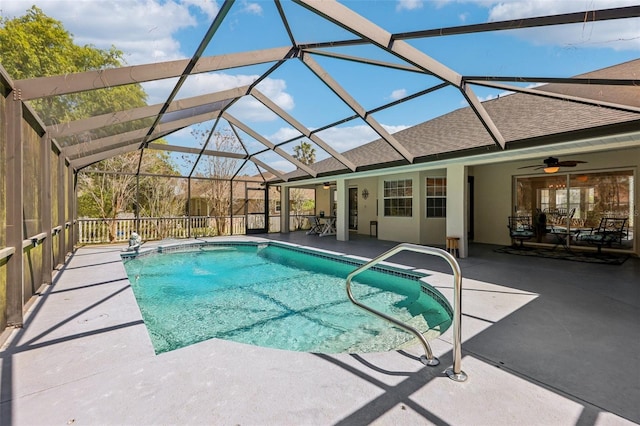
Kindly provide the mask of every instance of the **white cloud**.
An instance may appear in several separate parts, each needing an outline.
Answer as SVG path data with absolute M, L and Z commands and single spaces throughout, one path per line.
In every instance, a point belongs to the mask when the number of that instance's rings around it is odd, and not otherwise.
M 281 79 L 276 79 L 268 78 L 258 83 L 257 88 L 280 107 L 283 109 L 288 111 L 294 108 L 295 104 L 293 97 L 286 92 L 286 82 Z
M 391 134 L 393 134 L 397 132 L 405 129 L 410 127 L 411 126 L 403 125 L 393 125 L 395 126 L 388 125 L 384 125 L 385 124 L 382 125 L 385 130 Z
M 219 8 L 216 1 L 210 0 L 180 0 L 182 4 L 189 5 L 199 9 L 203 13 L 204 13 L 210 21 L 215 18 L 219 11 Z
M 277 143 L 292 139 L 301 136 L 301 133 L 297 130 L 291 127 L 282 127 L 272 134 L 266 137 L 272 142 Z
M 197 74 L 189 77 L 182 86 L 176 98 L 181 99 L 188 98 L 208 93 L 213 93 L 251 84 L 257 79 L 258 75 L 233 75 L 220 72 Z M 277 116 L 254 98 L 250 97 L 245 97 L 233 105 L 229 112 L 237 118 L 246 122 L 262 122 L 276 120 Z M 286 92 L 286 84 L 283 80 L 266 78 L 258 86 L 261 92 L 284 110 L 292 110 L 295 104 L 292 96 Z M 177 78 L 168 79 L 143 83 L 142 86 L 149 96 L 148 104 L 156 104 L 165 102 L 177 82 Z
M 263 10 L 262 6 L 258 3 L 252 2 L 244 2 L 243 5 L 242 12 L 257 15 L 262 15 L 263 11 Z
M 557 45 L 560 39 L 563 47 L 577 46 L 598 48 L 603 47 L 619 50 L 640 50 L 640 19 L 624 19 L 612 21 L 596 22 L 590 22 L 587 15 L 584 22 L 577 24 L 527 29 L 513 32 L 516 36 L 544 45 Z M 599 0 L 577 1 L 537 0 L 518 0 L 508 1 L 486 0 L 440 0 L 439 6 L 452 3 L 473 3 L 488 9 L 488 22 L 499 21 L 584 11 L 629 6 L 638 4 L 637 0 Z
M 541 45 L 557 45 L 560 40 L 563 47 L 579 47 L 610 48 L 616 50 L 640 50 L 640 19 L 621 19 L 612 21 L 590 22 L 587 15 L 584 23 L 528 29 L 513 32 L 516 36 Z M 488 9 L 488 18 L 489 22 L 585 11 L 637 5 L 639 0 L 586 0 L 582 1 L 556 0 L 436 0 L 436 7 L 440 8 L 453 4 L 473 4 Z M 460 14 L 463 23 L 467 15 Z
M 396 5 L 396 9 L 397 11 L 406 10 L 412 10 L 419 9 L 423 7 L 423 0 L 398 0 Z
M 482 0 L 477 2 L 490 8 L 489 21 L 500 20 L 506 20 L 527 17 L 550 15 L 591 10 L 604 9 L 634 5 L 637 5 L 637 0 L 601 0 L 579 1 L 536 0 L 492 1 Z
M 338 152 L 344 152 L 372 141 L 381 138 L 376 132 L 367 125 L 357 125 L 348 127 L 332 128 L 322 131 L 318 135 Z M 383 128 L 392 134 L 409 127 L 404 125 L 396 126 L 390 126 L 382 124 Z
M 123 51 L 125 59 L 129 65 L 162 61 L 184 58 L 175 35 L 180 30 L 197 25 L 196 17 L 189 12 L 189 5 L 197 3 L 202 10 L 208 13 L 214 13 L 211 3 L 192 0 L 185 2 L 150 0 L 139 1 L 135 0 L 109 0 L 105 1 L 77 0 L 71 4 L 65 0 L 49 0 L 36 3 L 46 15 L 62 22 L 64 26 L 74 37 L 75 43 L 81 45 L 90 44 L 102 49 L 109 49 L 112 45 Z M 31 3 L 14 0 L 3 0 L 2 13 L 6 17 L 23 15 Z
M 406 89 L 397 89 L 393 91 L 392 92 L 390 96 L 391 99 L 396 100 L 400 99 L 406 96 L 407 92 Z

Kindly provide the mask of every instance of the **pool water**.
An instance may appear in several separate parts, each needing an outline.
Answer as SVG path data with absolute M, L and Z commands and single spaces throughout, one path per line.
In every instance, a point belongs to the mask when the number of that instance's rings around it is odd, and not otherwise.
M 261 346 L 291 350 L 324 353 L 389 351 L 413 340 L 414 336 L 358 308 L 348 300 L 345 288 L 345 277 L 358 266 L 344 263 L 273 245 L 249 245 L 227 246 L 207 245 L 193 251 L 167 254 L 153 254 L 125 260 L 125 267 L 156 352 L 161 353 L 213 338 L 224 339 Z M 425 283 L 416 280 L 369 270 L 357 276 L 352 285 L 354 296 L 369 306 L 407 322 L 433 339 L 451 325 L 451 310 L 444 297 L 436 299 L 420 289 Z

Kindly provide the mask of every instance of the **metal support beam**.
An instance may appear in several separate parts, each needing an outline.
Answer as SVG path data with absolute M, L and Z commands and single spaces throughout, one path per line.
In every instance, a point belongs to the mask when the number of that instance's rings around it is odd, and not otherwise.
M 263 168 L 273 174 L 273 175 L 286 182 L 288 180 L 287 177 L 277 170 L 273 168 L 256 158 L 251 157 L 253 158 L 249 158 L 249 161 L 253 162 L 256 165 Z
M 232 152 L 228 152 L 213 150 L 204 150 L 204 151 L 200 148 L 194 148 L 186 147 L 175 145 L 161 144 L 157 143 L 150 143 L 146 148 L 150 150 L 155 150 L 173 152 L 177 152 L 195 154 L 201 154 L 207 156 L 221 157 L 225 158 L 242 159 L 247 159 L 248 155 L 240 153 Z
M 65 228 L 65 198 L 66 194 L 65 190 L 66 186 L 65 181 L 65 159 L 61 152 L 58 156 L 57 166 L 58 168 L 57 179 L 58 177 L 57 188 L 58 210 L 58 219 L 56 225 L 61 227 L 60 233 L 58 235 L 58 256 L 56 260 L 56 267 L 59 265 L 64 264 L 66 259 L 66 249 L 65 240 L 66 236 L 69 231 Z
M 80 158 L 76 159 L 71 159 L 71 163 L 74 168 L 80 169 L 103 160 L 109 158 L 119 155 L 138 150 L 138 144 L 130 143 L 126 146 L 117 148 Z
M 280 197 L 281 208 L 280 215 L 280 233 L 290 233 L 290 223 L 289 219 L 290 215 L 290 187 L 281 186 Z
M 460 90 L 461 92 L 468 102 L 470 106 L 496 144 L 501 148 L 505 149 L 506 141 L 484 107 L 468 85 L 464 83 Z
M 545 91 L 544 88 L 538 89 L 532 89 L 511 85 L 497 83 L 493 83 L 479 80 L 464 80 L 469 84 L 509 91 L 547 98 L 564 100 L 587 105 L 601 106 L 622 111 L 635 112 L 640 112 L 640 107 L 638 107 L 603 101 L 595 99 L 586 98 Z M 633 82 L 632 86 L 640 86 L 640 80 L 628 80 Z M 576 84 L 574 83 L 569 83 L 563 79 L 555 79 L 558 80 L 563 80 L 561 84 Z
M 280 148 L 275 146 L 274 144 L 234 117 L 227 113 L 223 113 L 223 117 L 230 123 L 236 126 L 255 139 L 284 158 L 309 174 L 313 177 L 317 177 L 317 172 L 308 166 L 298 160 Z
M 52 146 L 50 136 L 45 133 L 41 138 L 41 151 L 42 167 L 40 179 L 40 194 L 41 228 L 40 232 L 46 233 L 42 248 L 42 276 L 40 282 L 42 284 L 49 284 L 52 282 L 53 260 L 52 218 L 52 192 L 51 169 L 51 164 Z
M 308 129 L 294 118 L 278 106 L 258 90 L 254 88 L 251 92 L 251 95 L 277 115 L 315 143 L 334 158 L 352 171 L 356 171 L 356 167 L 354 163 L 347 159 L 341 154 L 336 151 L 318 136 L 314 134 Z
M 72 253 L 77 242 L 76 221 L 76 211 L 77 189 L 76 185 L 77 181 L 76 176 L 70 164 L 65 166 L 65 171 L 67 179 L 67 223 L 69 224 L 68 231 L 68 239 L 65 253 Z
M 187 177 L 187 199 L 186 214 L 188 219 L 187 232 L 188 230 L 187 237 L 190 239 L 192 235 L 191 230 L 192 225 L 191 222 L 191 177 Z M 208 217 L 208 213 L 207 211 L 207 215 Z
M 11 201 L 6 204 L 6 246 L 15 248 L 15 252 L 7 260 L 7 273 L 6 304 L 7 326 L 21 327 L 23 323 L 23 254 L 22 243 L 24 239 L 23 230 L 23 136 L 22 128 L 23 120 L 23 109 L 22 101 L 18 99 L 17 93 L 13 90 L 6 99 L 6 150 L 7 154 L 6 163 L 6 199 Z
M 360 117 L 383 139 L 404 158 L 410 163 L 413 163 L 414 156 L 377 122 L 372 116 L 367 113 L 366 109 L 359 104 L 354 98 L 331 77 L 329 73 L 322 68 L 317 62 L 308 55 L 304 55 L 302 59 L 303 63 L 341 99 L 346 104 Z
M 406 61 L 412 65 L 455 86 L 460 86 L 461 76 L 457 73 L 402 40 L 394 40 L 392 34 L 379 27 L 340 3 L 327 1 L 321 2 L 313 0 L 296 0 L 295 2 L 323 17 L 331 22 L 376 45 L 390 53 Z
M 62 137 L 85 132 L 111 125 L 125 123 L 146 118 L 153 117 L 159 114 L 164 104 L 157 104 L 153 105 L 141 107 L 128 110 L 105 114 L 71 122 L 51 125 L 47 127 L 47 131 L 50 132 L 53 138 Z M 247 94 L 250 86 L 246 85 L 231 89 L 209 94 L 172 101 L 164 114 L 175 113 L 180 111 L 191 110 L 195 112 L 202 111 L 204 106 L 215 104 L 225 105 Z
M 21 90 L 23 101 L 50 96 L 55 96 L 110 87 L 153 81 L 171 78 L 180 77 L 191 60 L 180 60 L 85 72 L 20 80 L 15 81 L 16 89 Z M 195 66 L 191 71 L 190 75 L 278 61 L 288 58 L 291 49 L 291 45 L 277 48 L 200 58 Z
M 140 143 L 148 133 L 148 129 L 144 128 L 97 139 L 63 148 L 65 154 L 71 158 L 76 159 L 85 156 L 97 154 L 117 147 L 121 147 L 133 143 Z M 221 111 L 214 111 L 208 113 L 173 121 L 163 124 L 158 125 L 151 137 L 152 138 L 157 137 L 181 129 L 190 125 L 210 120 L 218 117 Z

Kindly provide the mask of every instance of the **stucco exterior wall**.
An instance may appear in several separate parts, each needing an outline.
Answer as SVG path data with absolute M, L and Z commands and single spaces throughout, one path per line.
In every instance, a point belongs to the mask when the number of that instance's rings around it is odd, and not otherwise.
M 400 174 L 386 175 L 379 178 L 377 191 L 379 203 L 378 234 L 378 239 L 420 244 L 420 234 L 419 230 L 421 225 L 420 220 L 420 204 L 418 199 L 420 195 L 420 172 L 414 172 Z M 412 179 L 413 191 L 413 213 L 412 217 L 388 217 L 384 216 L 384 196 L 383 189 L 385 180 L 398 180 L 401 179 Z
M 331 189 L 324 189 L 322 185 L 316 185 L 316 195 L 315 214 L 319 215 L 322 210 L 327 217 L 331 214 L 330 198 L 330 194 L 332 193 Z
M 444 246 L 446 238 L 446 218 L 426 218 L 426 177 L 446 177 L 446 169 L 425 171 L 420 173 L 419 190 L 418 199 L 414 200 L 414 206 L 417 202 L 420 207 L 420 244 L 435 246 Z

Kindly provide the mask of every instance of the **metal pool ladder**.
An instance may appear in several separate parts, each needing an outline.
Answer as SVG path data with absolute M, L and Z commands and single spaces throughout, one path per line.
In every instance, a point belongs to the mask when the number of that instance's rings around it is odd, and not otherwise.
M 449 253 L 441 249 L 406 243 L 402 243 L 362 265 L 347 276 L 346 283 L 346 289 L 348 297 L 355 305 L 412 333 L 420 340 L 426 353 L 420 357 L 421 362 L 428 366 L 439 366 L 439 360 L 433 354 L 427 341 L 420 331 L 411 326 L 361 303 L 354 298 L 351 289 L 351 282 L 354 277 L 390 257 L 402 251 L 412 251 L 441 257 L 448 262 L 452 269 L 454 280 L 454 301 L 453 324 L 453 366 L 445 371 L 447 376 L 455 381 L 462 382 L 467 380 L 467 374 L 461 370 L 461 290 L 462 278 L 459 265 L 454 257 Z

